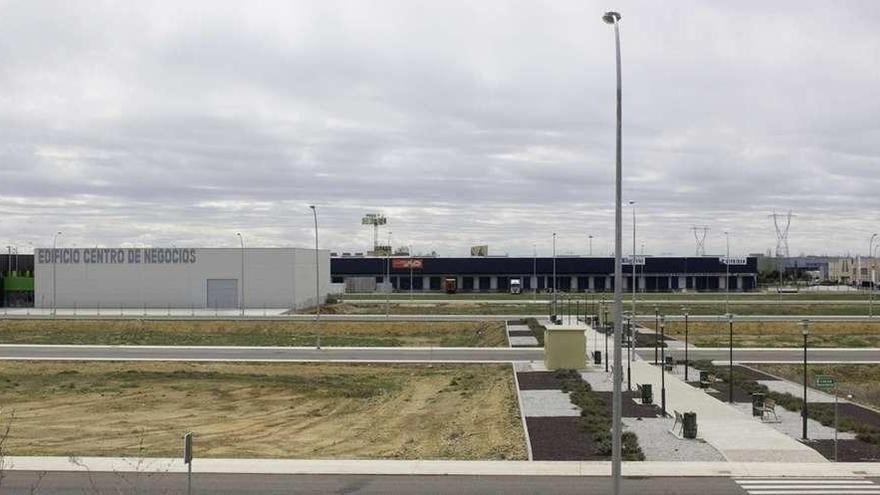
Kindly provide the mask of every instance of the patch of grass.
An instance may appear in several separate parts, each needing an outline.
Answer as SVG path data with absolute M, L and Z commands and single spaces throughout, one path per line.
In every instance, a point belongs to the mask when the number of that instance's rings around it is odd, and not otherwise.
M 538 343 L 539 348 L 544 346 L 546 328 L 542 325 L 539 324 L 535 318 L 527 318 L 523 321 L 529 328 L 532 332 Z
M 255 321 L 84 320 L 0 320 L 0 343 L 13 344 L 128 345 L 299 346 L 316 346 L 319 334 L 322 346 L 379 346 L 388 347 L 411 346 L 474 347 L 494 347 L 507 345 L 502 322 L 321 322 Z
M 584 430 L 591 434 L 596 446 L 596 455 L 611 456 L 612 445 L 610 407 L 601 397 L 593 393 L 590 386 L 580 375 L 576 370 L 560 370 L 555 373 L 562 384 L 562 391 L 570 393 L 571 401 L 581 409 L 581 424 Z M 622 456 L 624 460 L 633 461 L 642 461 L 645 457 L 639 445 L 637 436 L 632 432 L 624 432 L 622 436 Z
M 880 321 L 876 322 L 811 322 L 810 327 L 809 345 L 813 347 L 871 347 L 880 346 Z M 803 339 L 798 322 L 738 322 L 734 321 L 734 347 L 799 347 L 803 345 Z M 688 326 L 689 342 L 697 346 L 716 347 L 726 347 L 728 343 L 728 324 L 724 322 L 690 322 Z M 684 322 L 670 322 L 666 324 L 667 333 L 680 340 L 684 339 Z

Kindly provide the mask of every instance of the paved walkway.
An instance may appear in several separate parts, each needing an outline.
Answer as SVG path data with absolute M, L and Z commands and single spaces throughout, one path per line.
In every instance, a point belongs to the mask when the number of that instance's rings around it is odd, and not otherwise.
M 818 452 L 768 425 L 756 422 L 735 408 L 689 385 L 674 375 L 667 373 L 665 380 L 667 413 L 691 411 L 697 414 L 699 436 L 722 454 L 726 460 L 737 462 L 753 461 L 776 462 L 828 462 Z M 661 368 L 639 359 L 631 361 L 632 378 L 633 384 L 652 384 L 655 399 L 659 404 L 661 389 Z M 588 328 L 587 339 L 589 352 L 594 330 Z
M 610 476 L 612 463 L 606 461 L 461 461 L 439 460 L 358 460 L 336 459 L 314 460 L 274 459 L 219 459 L 195 458 L 192 465 L 194 473 L 328 474 L 446 475 L 585 476 Z M 628 476 L 721 476 L 728 477 L 757 476 L 809 476 L 813 477 L 880 476 L 880 463 L 829 463 L 729 462 L 641 462 L 623 462 L 623 475 Z M 38 471 L 55 472 L 60 471 L 123 472 L 186 472 L 186 467 L 180 458 L 147 458 L 143 459 L 102 457 L 30 457 L 8 456 L 5 460 L 4 471 Z

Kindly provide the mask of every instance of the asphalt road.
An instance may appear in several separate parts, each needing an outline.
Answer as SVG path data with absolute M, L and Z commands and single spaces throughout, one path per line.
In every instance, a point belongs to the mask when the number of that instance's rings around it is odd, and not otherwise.
M 199 347 L 173 346 L 90 346 L 68 345 L 0 345 L 0 360 L 70 360 L 221 361 L 280 362 L 305 361 L 379 362 L 499 362 L 543 360 L 543 349 L 539 348 L 360 348 L 326 347 L 319 349 L 311 347 Z
M 466 495 L 501 493 L 506 495 L 547 494 L 560 495 L 594 493 L 598 494 L 611 493 L 611 480 L 607 477 L 500 476 L 344 475 L 264 475 L 242 474 L 195 474 L 193 478 L 193 493 L 230 495 L 259 494 L 407 494 L 420 493 Z M 10 471 L 2 481 L 2 492 L 8 494 L 29 494 L 60 495 L 108 493 L 186 493 L 186 474 L 90 473 L 56 472 L 46 473 L 41 479 L 39 473 Z M 636 495 L 711 494 L 722 495 L 747 493 L 729 478 L 694 477 L 690 478 L 668 477 L 664 478 L 627 478 L 623 480 L 622 493 Z
M 880 349 L 830 349 L 812 348 L 807 351 L 808 362 L 841 362 L 864 363 L 880 363 Z M 799 363 L 803 361 L 803 348 L 762 348 L 734 348 L 734 361 L 743 362 L 792 362 Z M 698 348 L 690 347 L 688 351 L 688 359 L 693 360 L 720 360 L 727 361 L 729 357 L 729 348 Z M 670 348 L 665 352 L 677 359 L 684 359 L 684 349 Z M 635 351 L 645 359 L 653 359 L 654 352 L 652 348 L 643 348 Z

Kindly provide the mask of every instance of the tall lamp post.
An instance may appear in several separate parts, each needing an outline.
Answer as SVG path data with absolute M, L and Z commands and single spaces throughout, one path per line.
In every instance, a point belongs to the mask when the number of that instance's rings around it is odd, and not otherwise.
M 554 232 L 552 235 L 553 266 L 552 269 L 553 273 L 552 292 L 552 313 L 555 319 L 557 312 L 557 303 L 556 292 L 557 288 L 556 283 L 556 238 L 557 234 Z
M 661 345 L 661 351 L 662 355 L 661 360 L 661 410 L 664 418 L 666 415 L 666 401 L 665 378 L 666 361 L 665 356 L 665 317 L 661 315 L 660 318 L 661 340 L 663 339 L 664 345 Z
M 533 293 L 533 302 L 537 301 L 536 300 L 537 288 L 537 276 L 536 272 L 537 264 L 537 255 L 536 244 L 533 244 L 533 274 L 532 281 L 530 285 L 532 285 Z
M 800 322 L 803 338 L 803 396 L 802 419 L 802 439 L 807 441 L 808 437 L 807 425 L 808 415 L 807 392 L 807 353 L 809 329 L 809 319 L 804 319 Z
M 628 343 L 627 350 L 627 387 L 628 391 L 631 391 L 631 362 L 632 358 L 633 338 L 633 332 L 632 334 L 633 326 L 633 315 L 626 319 L 627 339 Z
M 654 307 L 655 315 L 655 332 L 654 339 L 655 343 L 654 350 L 654 365 L 658 364 L 659 342 L 659 319 L 660 317 L 659 312 L 659 308 L 656 304 Z
M 878 235 L 877 233 L 873 233 L 871 237 L 870 236 L 869 245 L 868 256 L 869 260 L 872 255 L 872 251 L 873 243 L 875 239 Z M 858 273 L 859 284 L 862 285 L 861 267 L 859 267 L 859 275 Z M 867 264 L 868 260 L 866 260 Z
M 622 402 L 621 377 L 622 373 L 621 352 L 622 306 L 622 151 L 622 95 L 620 47 L 619 28 L 618 24 L 621 17 L 618 12 L 608 11 L 603 16 L 603 22 L 614 26 L 616 61 L 617 91 L 616 96 L 617 103 L 616 108 L 617 119 L 616 134 L 615 201 L 615 270 L 614 299 L 614 320 L 615 334 L 612 415 L 612 480 L 614 495 L 619 495 L 621 488 L 621 462 L 622 458 L 621 441 L 622 433 L 621 412 Z
M 391 237 L 392 233 L 390 230 L 388 233 L 388 244 L 386 254 L 386 280 L 385 280 L 388 285 L 386 293 L 386 319 L 390 318 L 390 294 L 393 288 L 391 285 L 390 271 L 391 261 Z
M 631 285 L 632 285 L 631 290 L 632 294 L 631 309 L 633 321 L 635 321 L 636 315 L 636 292 L 638 284 L 636 274 L 636 218 L 635 201 L 629 201 L 629 204 L 632 208 L 633 228 L 632 243 L 632 253 L 631 268 L 632 272 Z M 633 329 L 630 326 L 630 331 Z
M 236 236 L 240 239 L 241 265 L 240 269 L 241 283 L 240 313 L 244 317 L 245 299 L 245 278 L 244 255 L 244 246 L 242 234 L 237 231 Z
M 316 275 L 316 315 L 315 319 L 316 323 L 320 321 L 320 314 L 321 304 L 320 291 L 319 262 L 319 251 L 318 247 L 319 245 L 318 228 L 317 211 L 315 205 L 310 205 L 310 209 L 313 211 L 315 230 L 315 259 L 316 267 L 315 265 Z M 318 335 L 318 346 L 320 349 L 320 332 Z
M 409 290 L 410 300 L 414 299 L 413 298 L 413 259 L 412 244 L 409 244 L 408 249 L 409 247 Z
M 728 398 L 729 403 L 733 403 L 733 332 L 733 314 L 727 313 L 728 322 L 729 326 L 729 370 L 728 385 L 729 391 Z
M 593 254 L 592 245 L 593 235 L 588 235 L 589 245 L 589 255 L 591 258 Z
M 57 307 L 56 274 L 57 252 L 56 253 L 57 237 L 63 234 L 61 231 L 57 231 L 53 237 L 52 260 L 52 316 L 56 315 L 57 311 Z
M 730 268 L 730 253 L 729 232 L 724 230 L 724 234 L 726 239 L 726 254 L 725 263 L 726 267 L 725 290 L 725 312 L 729 314 L 729 292 L 730 276 L 729 272 Z
M 688 370 L 689 366 L 688 349 L 688 318 L 689 314 L 686 307 L 682 306 L 682 311 L 684 318 L 685 345 L 685 381 L 688 382 Z

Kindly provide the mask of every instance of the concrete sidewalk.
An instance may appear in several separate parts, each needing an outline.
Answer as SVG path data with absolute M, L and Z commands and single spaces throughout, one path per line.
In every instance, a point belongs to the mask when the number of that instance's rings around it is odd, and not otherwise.
M 308 474 L 427 475 L 572 476 L 611 476 L 611 463 L 607 461 L 467 461 L 445 460 L 345 460 L 243 459 L 195 458 L 192 465 L 193 473 Z M 739 477 L 755 476 L 766 477 L 880 477 L 880 463 L 831 463 L 749 462 L 642 462 L 623 462 L 623 476 L 648 476 Z M 153 473 L 185 473 L 187 468 L 181 459 L 162 458 L 58 457 L 28 457 L 10 456 L 5 458 L 5 471 Z
M 728 461 L 737 462 L 755 461 L 764 462 L 801 462 L 822 463 L 828 461 L 816 451 L 768 425 L 756 421 L 729 405 L 686 383 L 673 374 L 666 373 L 665 380 L 667 414 L 673 415 L 676 410 L 680 412 L 696 412 L 697 418 L 699 437 L 717 449 Z M 633 387 L 637 384 L 652 384 L 655 402 L 659 405 L 661 398 L 661 368 L 635 357 L 631 364 Z M 591 334 L 594 330 L 589 328 L 587 342 L 591 342 Z

